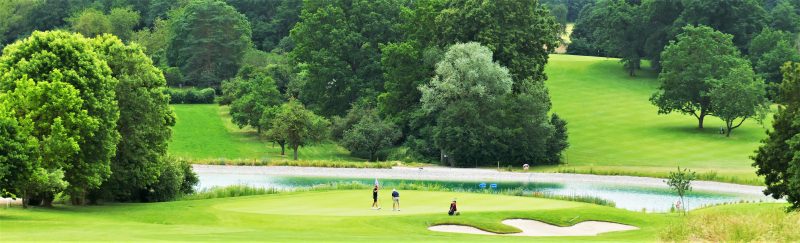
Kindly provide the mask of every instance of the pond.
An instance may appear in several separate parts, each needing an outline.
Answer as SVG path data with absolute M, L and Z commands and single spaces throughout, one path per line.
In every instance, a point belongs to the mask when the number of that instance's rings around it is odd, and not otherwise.
M 380 185 L 384 188 L 391 188 L 402 183 L 409 184 L 421 184 L 440 187 L 452 190 L 472 191 L 479 190 L 510 190 L 521 189 L 526 192 L 534 192 L 546 194 L 572 196 L 590 196 L 613 201 L 617 207 L 634 211 L 661 212 L 669 211 L 678 198 L 670 189 L 609 183 L 566 182 L 562 183 L 540 182 L 504 182 L 482 181 L 449 181 L 425 180 L 379 179 Z M 197 189 L 205 189 L 213 187 L 244 184 L 249 186 L 270 188 L 287 189 L 333 183 L 359 183 L 367 185 L 372 185 L 376 179 L 354 178 L 320 177 L 275 176 L 252 174 L 235 174 L 199 172 L 200 182 Z M 764 196 L 748 194 L 710 192 L 706 191 L 693 191 L 688 194 L 688 208 L 693 209 L 704 205 L 708 205 L 746 201 L 776 201 Z

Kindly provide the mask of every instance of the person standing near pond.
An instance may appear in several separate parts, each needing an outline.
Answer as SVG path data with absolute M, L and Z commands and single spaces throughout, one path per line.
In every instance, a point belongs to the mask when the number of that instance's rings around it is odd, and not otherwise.
M 399 192 L 395 189 L 393 189 L 392 192 L 393 207 L 393 211 L 400 211 L 399 196 Z
M 375 185 L 373 189 L 373 201 L 372 208 L 378 210 L 382 209 L 379 207 L 378 200 L 378 189 L 379 191 L 378 185 Z

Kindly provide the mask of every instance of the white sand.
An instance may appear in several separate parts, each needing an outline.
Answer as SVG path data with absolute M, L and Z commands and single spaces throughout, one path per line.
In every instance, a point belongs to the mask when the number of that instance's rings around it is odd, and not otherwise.
M 499 234 L 486 231 L 470 226 L 454 225 L 438 225 L 429 227 L 429 230 L 441 232 L 474 234 L 491 235 L 531 236 L 595 236 L 602 233 L 621 231 L 635 230 L 640 229 L 637 227 L 615 223 L 596 221 L 586 221 L 567 227 L 562 227 L 549 224 L 540 221 L 525 219 L 508 219 L 501 222 L 505 224 L 520 229 L 522 233 L 506 234 Z

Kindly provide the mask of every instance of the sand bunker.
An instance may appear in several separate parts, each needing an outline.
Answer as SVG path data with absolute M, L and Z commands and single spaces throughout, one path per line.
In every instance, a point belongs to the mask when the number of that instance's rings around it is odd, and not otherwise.
M 518 228 L 522 231 L 521 233 L 505 234 L 499 234 L 486 231 L 471 226 L 453 225 L 438 225 L 429 227 L 429 230 L 441 232 L 460 233 L 490 235 L 534 236 L 595 236 L 601 233 L 633 230 L 640 229 L 637 227 L 615 223 L 596 221 L 586 221 L 567 227 L 562 227 L 549 224 L 540 221 L 524 219 L 508 219 L 501 222 L 504 224 Z

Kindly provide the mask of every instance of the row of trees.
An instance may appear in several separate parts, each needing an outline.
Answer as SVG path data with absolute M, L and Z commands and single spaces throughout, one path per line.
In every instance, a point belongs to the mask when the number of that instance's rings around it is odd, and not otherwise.
M 83 204 L 87 200 L 153 201 L 170 199 L 184 192 L 190 192 L 197 181 L 189 165 L 166 157 L 167 145 L 175 118 L 168 105 L 169 97 L 163 93 L 165 82 L 162 74 L 137 45 L 124 45 L 118 38 L 108 35 L 89 38 L 61 31 L 35 32 L 29 37 L 6 47 L 0 61 L 0 155 L 0 191 L 3 197 L 22 197 L 24 205 L 37 204 L 49 205 L 58 193 L 64 192 L 74 204 Z
M 790 0 L 767 1 L 763 3 L 757 0 L 739 0 L 735 1 L 719 0 L 664 1 L 660 0 L 633 1 L 621 0 L 602 0 L 585 6 L 576 22 L 568 52 L 572 54 L 620 57 L 630 75 L 634 75 L 642 60 L 650 60 L 653 67 L 658 70 L 662 67 L 661 62 L 662 52 L 672 39 L 681 34 L 685 25 L 704 25 L 733 36 L 733 44 L 755 65 L 757 74 L 770 83 L 779 83 L 781 78 L 779 66 L 786 61 L 800 61 L 800 56 L 795 46 L 800 27 L 800 1 Z
M 285 58 L 281 55 L 262 55 L 264 62 L 244 60 L 237 76 L 222 83 L 221 104 L 230 104 L 233 121 L 241 126 L 252 126 L 261 134 L 271 137 L 274 108 L 294 96 L 314 112 L 332 118 L 331 137 L 356 155 L 374 160 L 385 157 L 385 148 L 397 145 L 409 146 L 408 153 L 418 159 L 434 160 L 447 155 L 448 164 L 462 166 L 502 163 L 559 163 L 561 151 L 566 147 L 565 122 L 556 116 L 549 116 L 550 102 L 545 86 L 544 66 L 552 47 L 558 46 L 560 27 L 545 7 L 534 1 L 433 0 L 417 1 L 386 0 L 382 1 L 343 1 L 307 2 L 303 4 L 299 19 L 289 36 L 294 46 Z M 427 107 L 422 90 L 432 89 L 430 97 L 445 95 L 460 97 L 458 93 L 480 92 L 486 84 L 508 86 L 508 91 L 488 93 L 458 101 L 466 110 L 449 109 L 444 103 Z M 428 85 L 446 80 L 442 85 L 457 85 L 458 89 L 437 90 Z M 454 70 L 470 71 L 481 75 L 463 75 Z M 460 144 L 467 139 L 476 142 L 472 144 Z M 525 124 L 523 129 L 514 128 L 515 124 Z M 477 122 L 471 125 L 460 122 L 464 120 Z M 506 80 L 501 84 L 494 84 L 496 79 Z M 279 144 L 284 144 L 280 139 L 271 138 Z

